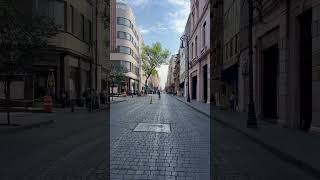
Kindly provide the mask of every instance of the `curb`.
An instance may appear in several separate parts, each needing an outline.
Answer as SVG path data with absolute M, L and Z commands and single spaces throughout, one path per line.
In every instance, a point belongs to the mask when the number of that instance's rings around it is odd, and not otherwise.
M 250 140 L 258 144 L 265 149 L 278 157 L 283 160 L 292 164 L 309 173 L 315 177 L 320 178 L 320 169 L 318 169 L 301 160 L 300 160 L 289 154 L 280 150 L 280 149 L 266 143 L 262 140 L 239 128 L 216 117 L 214 117 L 214 120 L 242 134 L 248 138 Z M 212 117 L 206 113 L 179 99 L 175 97 L 175 99 L 180 100 L 178 101 L 182 102 L 198 112 L 199 112 L 209 117 Z
M 54 120 L 46 120 L 48 121 L 37 122 L 39 123 L 34 123 L 26 125 L 21 126 L 14 128 L 9 129 L 1 131 L 0 130 L 0 134 L 6 134 L 15 133 L 31 129 L 35 128 L 39 128 L 44 125 L 48 125 L 53 123 L 56 121 Z
M 126 100 L 121 100 L 119 101 L 112 101 L 114 102 L 109 104 L 117 104 L 118 103 L 128 101 Z
M 202 111 L 197 108 L 196 108 L 188 103 L 184 101 L 179 99 L 180 98 L 174 97 L 176 99 L 181 102 L 182 102 L 190 107 L 196 111 L 210 118 L 211 118 L 210 114 L 205 113 L 207 112 Z

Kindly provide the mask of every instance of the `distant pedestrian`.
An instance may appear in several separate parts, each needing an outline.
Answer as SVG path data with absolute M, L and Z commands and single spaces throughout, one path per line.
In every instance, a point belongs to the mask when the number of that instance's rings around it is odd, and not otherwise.
M 67 94 L 65 90 L 63 90 L 61 95 L 62 103 L 61 101 L 62 105 L 62 108 L 65 108 L 66 107 L 67 99 Z
M 157 92 L 159 100 L 161 97 L 161 92 L 159 90 Z
M 234 92 L 233 91 L 229 99 L 230 106 L 230 110 L 233 111 L 237 110 L 236 109 L 236 97 Z

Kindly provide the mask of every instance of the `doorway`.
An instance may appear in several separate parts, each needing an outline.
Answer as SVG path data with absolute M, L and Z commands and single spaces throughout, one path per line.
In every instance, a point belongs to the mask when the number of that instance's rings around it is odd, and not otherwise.
M 192 99 L 196 100 L 197 98 L 197 76 L 193 76 L 195 77 L 192 77 Z
M 263 52 L 264 63 L 263 66 L 263 101 L 262 105 L 263 115 L 264 119 L 273 121 L 277 119 L 277 108 L 278 110 L 277 104 L 277 100 L 278 94 L 277 96 L 278 84 L 278 70 L 279 56 L 279 52 L 278 45 L 274 45 Z
M 203 99 L 206 104 L 208 97 L 208 72 L 207 67 L 208 67 L 206 64 L 203 68 L 203 86 L 204 84 L 203 89 L 203 96 L 204 94 L 203 98 L 205 99 Z
M 311 29 L 312 21 L 312 10 L 310 9 L 301 14 L 299 18 L 300 18 L 300 60 L 299 64 L 300 70 L 299 68 L 300 94 L 300 128 L 307 132 L 311 128 L 312 114 L 312 33 Z

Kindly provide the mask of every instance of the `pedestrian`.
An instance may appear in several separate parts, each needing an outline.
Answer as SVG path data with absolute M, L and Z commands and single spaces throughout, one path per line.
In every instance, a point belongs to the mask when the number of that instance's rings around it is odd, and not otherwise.
M 65 108 L 67 99 L 67 95 L 64 89 L 63 88 L 61 96 L 62 102 L 61 101 L 62 105 L 62 108 Z
M 161 94 L 159 90 L 157 91 L 158 95 L 159 100 L 161 98 Z
M 231 111 L 235 111 L 236 107 L 235 109 L 236 103 L 236 97 L 234 92 L 233 91 L 229 99 L 230 107 Z

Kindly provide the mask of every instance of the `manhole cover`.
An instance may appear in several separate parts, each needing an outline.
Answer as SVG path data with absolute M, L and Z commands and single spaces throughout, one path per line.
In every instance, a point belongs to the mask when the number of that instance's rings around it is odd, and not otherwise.
M 154 132 L 161 132 L 170 133 L 170 128 L 169 124 L 160 124 L 144 123 L 139 123 L 134 130 L 134 131 L 141 132 L 147 131 Z

